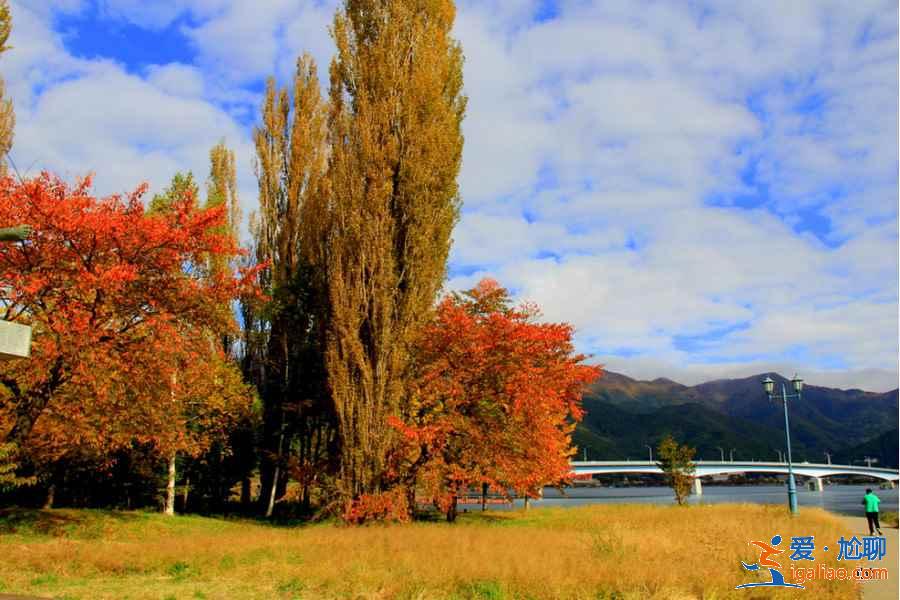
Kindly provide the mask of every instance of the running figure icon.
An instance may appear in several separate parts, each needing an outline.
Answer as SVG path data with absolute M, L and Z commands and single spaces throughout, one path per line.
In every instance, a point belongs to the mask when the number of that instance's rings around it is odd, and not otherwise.
M 771 540 L 771 545 L 762 541 L 750 541 L 749 544 L 757 547 L 760 551 L 760 557 L 757 563 L 747 564 L 741 561 L 743 568 L 748 571 L 758 571 L 762 568 L 768 568 L 772 580 L 768 582 L 760 582 L 743 584 L 735 587 L 735 589 L 751 588 L 756 587 L 786 587 L 804 589 L 804 586 L 790 583 L 785 583 L 782 572 L 778 569 L 782 568 L 781 564 L 772 558 L 785 551 L 775 548 L 781 543 L 782 539 L 780 535 L 774 535 Z

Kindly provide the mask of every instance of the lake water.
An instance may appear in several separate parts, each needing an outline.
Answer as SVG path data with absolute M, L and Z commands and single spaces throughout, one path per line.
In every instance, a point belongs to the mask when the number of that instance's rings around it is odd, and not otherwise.
M 544 498 L 531 501 L 531 507 L 554 506 L 567 507 L 598 503 L 648 503 L 667 504 L 674 503 L 673 493 L 669 487 L 646 486 L 610 488 L 592 487 L 566 488 L 566 498 L 555 489 L 544 489 Z M 898 489 L 878 489 L 877 485 L 826 485 L 824 492 L 814 492 L 798 486 L 797 497 L 799 506 L 814 506 L 838 513 L 865 516 L 861 503 L 867 487 L 871 487 L 881 500 L 880 511 L 898 511 Z M 732 503 L 787 504 L 787 491 L 785 485 L 771 485 L 719 486 L 705 485 L 701 496 L 690 496 L 689 503 Z M 469 504 L 460 507 L 472 510 L 481 507 Z M 505 505 L 490 505 L 491 510 L 502 509 Z M 518 499 L 515 505 L 520 508 L 524 503 Z

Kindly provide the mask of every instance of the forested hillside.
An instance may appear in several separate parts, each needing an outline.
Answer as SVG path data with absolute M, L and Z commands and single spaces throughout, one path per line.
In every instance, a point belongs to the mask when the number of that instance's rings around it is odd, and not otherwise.
M 645 444 L 653 446 L 666 432 L 697 448 L 699 458 L 709 459 L 730 458 L 733 449 L 735 459 L 776 460 L 784 447 L 784 420 L 781 402 L 769 402 L 760 383 L 767 373 L 741 379 L 718 380 L 688 387 L 666 379 L 638 381 L 617 373 L 607 372 L 584 397 L 585 419 L 574 434 L 582 458 L 586 449 L 589 457 L 598 459 L 649 458 Z M 878 458 L 880 465 L 897 466 L 897 426 L 898 392 L 874 393 L 855 389 L 845 390 L 808 385 L 803 388 L 801 400 L 789 400 L 793 455 L 797 461 L 825 462 L 825 452 L 831 452 L 833 460 L 860 461 L 866 456 Z M 782 382 L 790 389 L 789 380 L 776 373 L 771 373 L 778 391 Z

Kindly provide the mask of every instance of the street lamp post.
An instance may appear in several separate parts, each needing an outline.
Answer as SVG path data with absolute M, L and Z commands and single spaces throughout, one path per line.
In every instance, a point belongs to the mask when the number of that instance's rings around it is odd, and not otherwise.
M 732 448 L 730 452 L 730 462 L 734 462 L 734 453 L 736 449 Z
M 653 461 L 653 453 L 652 446 L 645 444 L 645 447 L 647 447 L 649 451 L 649 462 L 652 463 Z
M 776 454 L 777 452 L 778 458 L 778 462 L 784 462 L 783 455 L 783 454 L 780 450 L 776 449 L 775 450 Z
M 720 454 L 721 462 L 725 463 L 724 458 L 724 449 L 721 447 L 716 447 L 720 450 Z
M 788 498 L 789 508 L 792 515 L 798 514 L 798 509 L 796 493 L 796 485 L 792 465 L 791 445 L 790 440 L 788 410 L 788 399 L 800 399 L 803 385 L 803 381 L 796 374 L 791 381 L 795 394 L 787 394 L 785 385 L 782 383 L 782 391 L 781 398 L 784 407 L 784 411 L 786 442 L 786 452 L 788 468 Z M 777 396 L 773 396 L 774 386 L 775 382 L 768 375 L 762 383 L 765 391 L 770 401 L 777 399 Z
M 831 453 L 827 452 L 824 453 L 827 461 L 827 464 L 830 465 L 831 463 Z

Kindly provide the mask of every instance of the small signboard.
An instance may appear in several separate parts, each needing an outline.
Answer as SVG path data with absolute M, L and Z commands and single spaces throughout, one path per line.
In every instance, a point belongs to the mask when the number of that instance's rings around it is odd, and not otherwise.
M 0 320 L 0 360 L 19 358 L 26 358 L 30 357 L 31 337 L 32 332 L 30 326 L 23 325 L 7 321 Z

